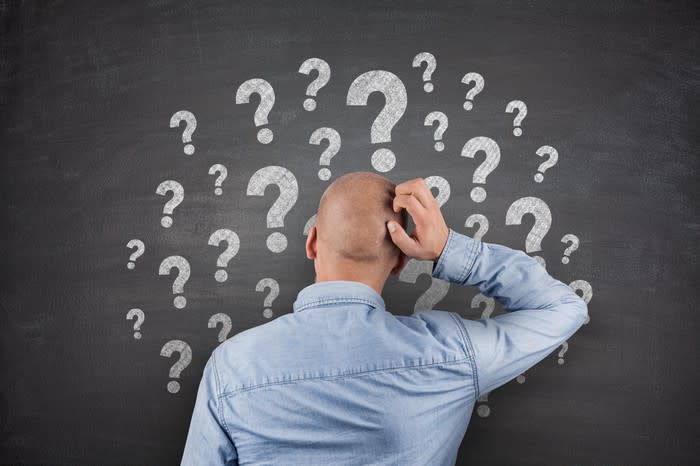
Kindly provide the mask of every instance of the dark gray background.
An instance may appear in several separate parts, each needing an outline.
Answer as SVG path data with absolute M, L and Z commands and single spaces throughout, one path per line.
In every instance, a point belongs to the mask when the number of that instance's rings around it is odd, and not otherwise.
M 276 316 L 289 312 L 298 291 L 313 281 L 312 263 L 304 257 L 302 229 L 328 183 L 316 178 L 322 147 L 307 144 L 310 133 L 320 126 L 332 126 L 343 136 L 342 150 L 330 163 L 334 178 L 349 171 L 370 170 L 370 125 L 385 102 L 375 93 L 364 108 L 344 105 L 349 82 L 366 70 L 381 69 L 395 72 L 407 86 L 408 109 L 391 134 L 398 165 L 386 175 L 395 182 L 439 174 L 450 182 L 453 194 L 442 209 L 449 226 L 471 235 L 464 221 L 472 212 L 486 214 L 492 225 L 484 240 L 522 249 L 533 217 L 516 226 L 505 226 L 505 211 L 519 196 L 537 196 L 549 203 L 554 221 L 541 246 L 551 274 L 566 283 L 579 278 L 592 283 L 591 322 L 572 337 L 564 366 L 557 366 L 555 353 L 527 373 L 524 385 L 510 382 L 489 396 L 490 417 L 473 416 L 459 455 L 459 464 L 688 464 L 696 460 L 698 434 L 698 271 L 700 230 L 698 175 L 700 10 L 696 2 L 475 2 L 286 2 L 179 2 L 155 1 L 107 6 L 83 2 L 2 2 L 0 124 L 1 183 L 0 456 L 1 464 L 178 464 L 203 364 L 217 343 L 218 330 L 207 329 L 208 317 L 224 311 L 234 320 L 231 335 L 263 323 L 263 294 L 254 289 L 263 276 L 277 279 L 282 289 L 272 308 Z M 266 249 L 266 213 L 279 193 L 271 186 L 264 197 L 245 196 L 247 181 L 259 167 L 280 164 L 294 173 L 300 185 L 299 200 L 286 217 L 283 231 L 291 241 L 286 252 L 275 255 Z M 253 76 L 269 80 L 278 96 L 269 118 L 276 139 L 267 146 L 256 142 L 253 115 L 257 103 L 235 105 L 235 90 Z M 501 164 L 487 179 L 488 200 L 478 205 L 469 200 L 472 173 L 484 158 L 460 158 L 461 146 L 473 136 L 491 136 L 501 145 Z M 187 309 L 172 308 L 171 278 L 157 275 L 159 261 L 172 253 L 186 256 L 193 268 L 185 289 Z M 232 228 L 241 238 L 241 251 L 230 263 L 227 283 L 215 283 L 216 257 L 224 250 L 206 245 L 209 235 L 218 228 Z M 301 107 L 311 79 L 296 70 L 309 57 L 323 57 L 332 68 L 331 82 L 318 93 L 318 109 L 310 114 Z M 383 292 L 390 312 L 407 315 L 431 281 L 423 275 L 414 286 L 391 278 Z M 163 343 L 175 338 L 189 342 L 193 361 L 182 373 L 180 394 L 166 392 L 171 361 L 158 355 Z M 185 186 L 185 200 L 175 211 L 172 229 L 159 226 L 165 198 L 155 195 L 156 185 L 169 178 Z M 184 108 L 196 114 L 195 155 L 182 154 L 181 129 L 169 129 L 170 115 Z M 476 290 L 453 286 L 438 308 L 478 318 L 469 303 Z M 423 126 L 423 117 L 435 109 L 450 117 L 443 154 L 432 150 L 432 129 Z M 422 70 L 410 66 L 414 55 L 425 50 L 437 56 L 433 94 L 422 91 Z M 461 109 L 468 88 L 459 80 L 469 71 L 481 72 L 487 83 L 470 113 Z M 542 160 L 534 151 L 545 143 L 558 148 L 560 160 L 538 185 L 531 179 Z M 529 110 L 520 139 L 511 134 L 513 116 L 503 109 L 514 98 L 526 101 Z M 563 234 L 575 233 L 582 241 L 568 266 L 560 263 Z M 143 340 L 135 341 L 125 313 L 132 307 L 144 309 Z M 129 239 L 143 239 L 147 249 L 132 272 L 126 269 Z M 228 166 L 222 197 L 213 196 L 214 177 L 206 173 L 214 162 Z

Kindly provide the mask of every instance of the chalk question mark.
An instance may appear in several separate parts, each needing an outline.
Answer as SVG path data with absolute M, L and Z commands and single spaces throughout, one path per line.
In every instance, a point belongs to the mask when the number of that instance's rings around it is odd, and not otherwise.
M 505 111 L 508 113 L 513 113 L 517 108 L 518 112 L 513 122 L 514 129 L 513 130 L 513 134 L 517 137 L 521 136 L 522 134 L 521 124 L 527 114 L 527 107 L 525 103 L 519 100 L 515 100 L 508 103 Z
M 564 356 L 568 350 L 568 343 L 566 340 L 562 345 L 562 349 L 559 351 L 558 356 L 558 363 L 559 365 L 563 365 L 565 363 Z
M 135 263 L 138 258 L 145 252 L 145 245 L 141 240 L 137 239 L 133 239 L 128 242 L 126 247 L 130 249 L 136 248 L 136 251 L 131 254 L 127 266 L 128 269 L 133 270 L 135 267 Z
M 215 195 L 220 196 L 223 192 L 221 187 L 223 182 L 227 177 L 227 171 L 226 167 L 221 164 L 214 164 L 209 168 L 208 175 L 214 175 L 219 172 L 219 175 L 215 181 Z
M 371 144 L 391 142 L 391 133 L 392 129 L 404 114 L 407 104 L 407 96 L 406 89 L 402 81 L 393 73 L 380 70 L 372 70 L 364 73 L 356 78 L 351 84 L 347 93 L 346 104 L 353 106 L 366 106 L 369 95 L 375 92 L 379 92 L 385 96 L 385 105 L 374 121 L 371 128 Z M 393 152 L 385 147 L 375 150 L 371 158 L 371 162 L 374 169 L 380 172 L 390 171 L 395 166 L 396 158 Z
M 226 340 L 232 328 L 232 323 L 231 318 L 226 314 L 222 313 L 218 313 L 211 316 L 208 321 L 208 328 L 216 328 L 218 324 L 221 324 L 222 328 L 218 335 L 218 342 L 222 342 Z
M 461 81 L 464 84 L 471 85 L 469 84 L 474 83 L 474 86 L 467 92 L 466 97 L 467 100 L 464 102 L 463 107 L 465 110 L 470 111 L 473 107 L 473 101 L 476 96 L 484 89 L 485 83 L 483 76 L 480 73 L 471 72 L 464 75 Z
M 490 318 L 495 308 L 495 302 L 494 298 L 486 296 L 480 293 L 479 293 L 473 297 L 471 303 L 471 308 L 479 309 L 482 303 L 485 305 L 483 312 L 481 314 L 481 318 Z
M 141 339 L 142 335 L 140 331 L 140 328 L 143 323 L 145 319 L 145 315 L 143 311 L 137 308 L 134 308 L 129 310 L 126 316 L 126 320 L 132 320 L 136 317 L 136 321 L 133 327 L 134 333 L 133 335 L 136 340 Z
M 576 235 L 572 234 L 567 234 L 562 237 L 561 242 L 566 243 L 571 242 L 571 245 L 567 248 L 566 248 L 564 252 L 564 256 L 561 260 L 563 264 L 569 264 L 569 258 L 570 254 L 577 250 L 579 246 L 579 239 Z
M 249 103 L 251 94 L 255 93 L 260 96 L 260 102 L 254 114 L 254 122 L 256 127 L 268 124 L 268 116 L 275 102 L 275 94 L 273 88 L 266 80 L 258 78 L 254 78 L 244 82 L 239 87 L 236 94 L 236 104 Z M 273 139 L 273 132 L 268 128 L 261 128 L 257 134 L 258 141 L 263 144 L 269 144 Z
M 488 220 L 484 215 L 480 214 L 472 214 L 467 218 L 465 223 L 465 227 L 469 228 L 473 228 L 475 224 L 479 224 L 479 228 L 473 236 L 473 239 L 478 240 L 482 240 L 483 236 L 487 233 L 489 228 L 489 224 Z
M 536 152 L 538 156 L 542 157 L 545 155 L 549 155 L 549 158 L 544 162 L 539 165 L 538 170 L 540 173 L 534 174 L 534 180 L 539 183 L 543 182 L 544 173 L 547 169 L 552 167 L 557 164 L 558 158 L 558 153 L 556 149 L 550 146 L 545 145 L 539 148 Z
M 552 219 L 551 212 L 547 204 L 541 199 L 534 197 L 523 197 L 513 202 L 508 209 L 506 216 L 506 225 L 521 225 L 522 217 L 526 214 L 530 214 L 534 216 L 535 220 L 534 224 L 526 239 L 526 253 L 541 251 L 542 240 L 549 230 L 552 223 Z
M 486 154 L 485 159 L 474 172 L 472 180 L 475 183 L 485 184 L 487 176 L 496 169 L 500 161 L 500 149 L 497 143 L 493 139 L 483 136 L 479 136 L 471 139 L 464 144 L 461 154 L 464 157 L 474 158 L 476 153 L 482 151 Z M 486 198 L 486 190 L 482 187 L 478 186 L 471 190 L 471 198 L 475 203 L 483 202 Z
M 582 298 L 587 305 L 590 302 L 593 296 L 593 292 L 592 287 L 588 281 L 582 280 L 575 280 L 570 283 L 569 286 L 574 292 L 582 291 Z M 588 313 L 584 322 L 584 325 L 589 323 L 590 320 Z
M 418 276 L 425 274 L 431 277 L 432 282 L 430 287 L 418 298 L 414 306 L 414 312 L 425 310 L 430 310 L 446 296 L 449 290 L 450 283 L 446 281 L 432 277 L 433 261 L 429 260 L 417 260 L 412 258 L 408 262 L 399 275 L 399 281 L 416 284 Z
M 429 93 L 433 91 L 433 84 L 430 82 L 432 75 L 436 68 L 436 60 L 433 54 L 427 52 L 423 52 L 416 55 L 413 59 L 412 65 L 415 69 L 421 67 L 422 63 L 426 63 L 426 65 L 422 78 L 425 83 L 424 86 L 424 91 Z
M 488 397 L 489 393 L 487 393 L 479 397 L 477 401 L 483 404 L 480 404 L 477 408 L 477 413 L 480 417 L 484 418 L 489 416 L 490 414 L 490 407 L 486 404 L 488 401 Z
M 297 201 L 299 189 L 296 178 L 288 169 L 278 166 L 267 166 L 256 171 L 250 179 L 247 188 L 247 195 L 263 196 L 267 187 L 272 184 L 276 184 L 279 188 L 280 194 L 269 210 L 267 216 L 267 228 L 278 228 L 284 226 L 284 217 L 291 209 Z M 273 232 L 268 237 L 266 242 L 268 249 L 272 252 L 278 253 L 284 251 L 287 246 L 287 239 L 285 235 L 279 232 Z
M 325 60 L 318 58 L 310 58 L 303 62 L 298 71 L 300 73 L 307 75 L 309 75 L 312 70 L 316 70 L 318 74 L 317 78 L 309 84 L 306 90 L 306 96 L 316 97 L 318 91 L 328 83 L 331 73 L 330 67 Z M 304 101 L 303 106 L 306 111 L 313 111 L 316 107 L 316 101 L 312 98 L 309 97 Z
M 440 207 L 441 207 L 446 203 L 450 196 L 451 191 L 449 183 L 445 178 L 438 176 L 431 176 L 425 178 L 426 185 L 432 190 L 434 188 L 438 190 L 438 194 L 434 196 Z
M 495 302 L 494 298 L 486 296 L 480 293 L 476 294 L 471 301 L 471 307 L 474 308 L 479 309 L 482 303 L 485 305 L 481 317 L 482 319 L 486 319 L 490 318 L 495 308 Z M 490 416 L 490 407 L 487 405 L 489 392 L 478 398 L 477 402 L 482 403 L 477 408 L 477 414 L 483 418 Z
M 182 143 L 189 143 L 184 146 L 184 153 L 191 156 L 195 151 L 194 145 L 190 144 L 194 132 L 197 126 L 196 118 L 192 113 L 186 110 L 182 110 L 173 114 L 170 120 L 170 128 L 179 128 L 182 121 L 186 121 L 185 129 L 182 134 Z
M 179 378 L 183 370 L 191 363 L 192 357 L 192 352 L 190 347 L 186 342 L 179 340 L 170 340 L 161 348 L 160 355 L 164 357 L 170 358 L 175 351 L 180 354 L 177 362 L 170 368 L 169 375 L 172 378 Z M 180 384 L 178 381 L 172 380 L 167 385 L 168 392 L 172 394 L 178 393 L 180 389 Z
M 179 182 L 172 180 L 166 180 L 159 184 L 156 190 L 156 193 L 164 197 L 168 192 L 172 192 L 173 194 L 172 198 L 166 203 L 163 209 L 164 216 L 161 219 L 161 225 L 165 228 L 170 228 L 174 220 L 169 216 L 173 214 L 173 210 L 184 200 L 184 189 Z
M 327 127 L 323 127 L 315 130 L 311 135 L 309 141 L 310 144 L 320 145 L 322 140 L 327 140 L 329 143 L 327 148 L 321 153 L 319 164 L 329 166 L 332 158 L 339 152 L 341 145 L 341 138 L 339 134 L 335 129 Z M 325 181 L 331 178 L 331 171 L 327 168 L 321 168 L 318 173 L 318 178 Z
M 223 241 L 227 243 L 227 247 L 223 253 L 218 256 L 217 261 L 217 266 L 221 268 L 215 272 L 215 277 L 216 281 L 221 283 L 226 281 L 228 277 L 227 271 L 223 269 L 228 266 L 229 261 L 239 252 L 240 242 L 238 235 L 234 232 L 228 229 L 219 229 L 212 233 L 208 241 L 208 245 L 213 246 L 217 246 Z
M 184 294 L 184 286 L 190 276 L 190 264 L 184 257 L 175 255 L 176 256 L 169 256 L 162 261 L 159 267 L 159 275 L 170 275 L 171 269 L 176 268 L 178 272 L 177 276 L 172 285 L 173 294 Z M 187 302 L 185 296 L 176 296 L 174 299 L 174 304 L 175 308 L 180 309 L 184 308 Z
M 442 141 L 442 137 L 444 133 L 448 127 L 448 119 L 446 115 L 442 112 L 437 111 L 433 111 L 426 116 L 424 123 L 425 126 L 434 126 L 434 122 L 438 121 L 438 126 L 434 133 L 433 139 L 436 141 L 434 147 L 436 151 L 440 152 L 444 150 L 444 144 Z
M 271 278 L 262 278 L 256 285 L 256 292 L 262 292 L 266 289 L 270 290 L 264 300 L 264 305 L 266 308 L 263 312 L 263 316 L 268 319 L 272 317 L 273 313 L 270 308 L 274 300 L 278 297 L 279 293 L 279 285 L 277 281 Z

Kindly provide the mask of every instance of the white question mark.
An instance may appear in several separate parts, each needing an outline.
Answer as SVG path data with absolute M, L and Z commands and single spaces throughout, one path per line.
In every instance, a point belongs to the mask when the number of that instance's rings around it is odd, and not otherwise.
M 561 242 L 566 243 L 570 242 L 572 243 L 569 247 L 565 249 L 564 256 L 561 260 L 563 264 L 569 264 L 569 258 L 570 254 L 577 250 L 579 246 L 579 239 L 576 235 L 572 234 L 567 234 L 562 237 Z
M 182 372 L 190 363 L 192 359 L 192 352 L 190 347 L 186 342 L 179 340 L 170 340 L 161 348 L 160 355 L 164 357 L 170 358 L 174 352 L 178 352 L 180 355 L 177 362 L 170 368 L 169 375 L 172 378 L 179 378 Z M 168 392 L 172 394 L 178 393 L 180 389 L 180 385 L 178 381 L 172 380 L 168 383 L 167 388 Z
M 307 96 L 315 97 L 318 91 L 328 83 L 331 73 L 330 67 L 325 60 L 318 58 L 310 58 L 303 62 L 298 71 L 300 73 L 307 75 L 314 69 L 318 71 L 318 77 L 307 86 L 306 93 Z M 313 111 L 316 107 L 316 101 L 311 98 L 307 98 L 303 104 L 304 109 L 308 111 Z
M 476 96 L 484 89 L 485 83 L 483 76 L 481 74 L 473 72 L 465 74 L 461 81 L 463 83 L 468 85 L 472 83 L 476 84 L 467 92 L 466 97 L 467 100 L 464 102 L 463 107 L 465 110 L 470 111 L 473 107 L 473 101 Z
M 558 363 L 559 365 L 563 365 L 565 363 L 564 356 L 567 351 L 569 346 L 567 341 L 565 341 L 562 345 L 562 349 L 559 351 L 558 356 Z
M 172 227 L 173 219 L 169 216 L 173 214 L 173 210 L 184 200 L 184 189 L 179 182 L 172 180 L 166 180 L 159 184 L 156 190 L 157 195 L 165 196 L 169 192 L 173 192 L 173 197 L 164 205 L 163 212 L 164 215 L 161 219 L 161 225 L 166 228 Z
M 436 60 L 433 54 L 427 52 L 423 52 L 416 55 L 413 59 L 412 65 L 414 68 L 418 68 L 423 64 L 421 63 L 426 63 L 426 67 L 423 73 L 424 91 L 429 93 L 433 91 L 433 84 L 429 82 L 431 80 L 432 74 L 436 68 Z
M 213 175 L 219 172 L 219 175 L 215 181 L 215 195 L 220 196 L 223 192 L 221 187 L 223 182 L 227 177 L 227 171 L 226 167 L 221 164 L 213 164 L 209 169 L 208 174 Z
M 547 169 L 552 167 L 557 164 L 558 158 L 558 152 L 554 147 L 545 145 L 539 148 L 536 152 L 537 155 L 541 157 L 545 155 L 549 155 L 549 159 L 539 165 L 538 170 L 540 173 L 535 174 L 534 179 L 536 182 L 540 183 L 543 181 L 544 173 Z
M 485 184 L 487 176 L 496 169 L 500 161 L 500 149 L 497 143 L 493 139 L 483 136 L 479 136 L 471 139 L 464 144 L 461 154 L 464 157 L 474 158 L 477 152 L 482 151 L 486 154 L 485 159 L 474 172 L 473 177 L 473 183 Z M 483 187 L 478 186 L 471 189 L 471 199 L 475 202 L 479 203 L 484 201 L 487 195 Z
M 133 335 L 136 340 L 141 339 L 142 335 L 140 331 L 140 328 L 145 319 L 145 315 L 143 311 L 137 308 L 132 308 L 134 309 L 129 310 L 126 316 L 126 320 L 133 320 L 136 316 L 136 321 L 133 327 L 134 333 Z
M 431 276 L 432 284 L 417 300 L 414 306 L 414 312 L 425 310 L 430 310 L 446 296 L 449 290 L 450 283 L 443 280 L 432 277 L 433 261 L 427 260 L 420 260 L 410 259 L 399 275 L 399 281 L 415 284 L 419 276 L 424 274 Z
M 308 233 L 310 229 L 314 226 L 317 216 L 317 214 L 313 214 L 307 221 L 303 229 L 303 235 L 308 237 Z
M 574 292 L 581 291 L 582 293 L 582 298 L 587 305 L 590 302 L 593 296 L 593 291 L 592 287 L 588 281 L 582 280 L 575 280 L 570 283 L 569 286 Z M 589 315 L 587 314 L 584 324 L 588 324 L 590 321 Z
M 136 251 L 131 254 L 127 266 L 128 269 L 133 270 L 135 267 L 135 263 L 138 258 L 145 252 L 145 245 L 141 240 L 137 239 L 133 239 L 128 242 L 126 247 L 130 249 L 136 248 Z
M 339 152 L 341 145 L 341 138 L 339 134 L 335 129 L 327 127 L 323 127 L 315 130 L 311 135 L 309 141 L 310 144 L 320 145 L 322 140 L 328 140 L 329 144 L 328 146 L 321 155 L 319 164 L 329 166 L 332 158 Z M 321 168 L 318 173 L 318 178 L 324 181 L 330 179 L 331 175 L 330 169 L 326 168 Z
M 513 134 L 517 137 L 522 136 L 522 130 L 520 127 L 522 122 L 527 114 L 527 107 L 525 103 L 519 100 L 515 100 L 508 103 L 505 111 L 508 113 L 513 113 L 517 108 L 518 112 L 514 119 L 513 124 L 514 125 Z
M 181 122 L 185 120 L 186 124 L 185 129 L 182 134 L 182 143 L 189 143 L 184 146 L 184 153 L 191 156 L 195 151 L 195 145 L 189 144 L 192 139 L 191 137 L 197 126 L 196 118 L 192 113 L 186 110 L 182 110 L 173 114 L 170 120 L 170 128 L 179 128 Z
M 223 267 L 215 272 L 215 277 L 216 281 L 221 283 L 226 281 L 228 277 L 226 270 L 222 269 L 228 266 L 228 262 L 239 252 L 240 242 L 238 235 L 234 232 L 228 229 L 219 229 L 212 233 L 208 241 L 208 245 L 218 247 L 223 240 L 227 243 L 227 247 L 225 251 L 217 257 L 217 267 Z
M 484 215 L 480 214 L 471 214 L 467 219 L 464 226 L 468 228 L 472 228 L 476 224 L 480 225 L 478 231 L 473 235 L 473 239 L 478 240 L 482 240 L 483 236 L 487 233 L 489 228 L 489 224 L 488 220 Z
M 438 194 L 435 197 L 440 207 L 441 207 L 446 203 L 450 196 L 451 191 L 450 186 L 446 179 L 442 177 L 438 176 L 431 176 L 424 179 L 426 183 L 429 188 L 435 188 L 438 190 Z
M 487 393 L 478 398 L 477 402 L 484 403 L 480 405 L 479 405 L 477 409 L 477 413 L 480 417 L 484 418 L 489 416 L 490 414 L 490 409 L 488 405 L 486 404 L 488 401 L 488 397 L 489 393 Z
M 391 133 L 392 129 L 404 114 L 407 104 L 407 96 L 406 89 L 402 81 L 393 73 L 380 70 L 373 70 L 364 73 L 356 78 L 351 84 L 347 93 L 346 104 L 354 106 L 366 106 L 369 95 L 375 92 L 381 92 L 385 98 L 385 105 L 374 121 L 371 128 L 371 144 L 391 142 Z M 390 171 L 395 166 L 396 158 L 393 152 L 385 147 L 375 150 L 371 158 L 371 162 L 374 169 L 380 172 Z
M 270 289 L 270 291 L 264 300 L 264 305 L 266 308 L 263 312 L 263 316 L 268 319 L 272 317 L 273 313 L 270 308 L 274 300 L 278 297 L 279 293 L 279 285 L 277 281 L 271 278 L 262 278 L 256 285 L 256 292 L 262 292 L 266 289 Z
M 490 318 L 495 308 L 495 302 L 494 298 L 486 296 L 480 293 L 476 294 L 471 301 L 471 308 L 479 309 L 481 304 L 485 304 L 485 307 L 481 315 L 481 318 Z
M 256 127 L 268 124 L 268 116 L 275 102 L 275 94 L 273 88 L 266 80 L 259 78 L 254 78 L 244 82 L 239 87 L 236 94 L 236 104 L 249 103 L 251 94 L 256 93 L 260 95 L 260 102 L 254 114 L 254 120 Z M 257 136 L 258 141 L 263 144 L 269 144 L 273 139 L 273 132 L 268 128 L 263 128 L 258 131 Z
M 495 308 L 495 302 L 494 298 L 486 296 L 480 293 L 476 294 L 471 301 L 471 307 L 479 309 L 481 304 L 485 304 L 485 307 L 480 317 L 484 319 L 490 318 Z M 490 407 L 487 405 L 489 392 L 478 398 L 477 402 L 484 403 L 477 407 L 477 414 L 482 418 L 490 416 Z
M 438 126 L 434 133 L 434 140 L 436 141 L 434 147 L 436 151 L 440 152 L 444 150 L 444 144 L 442 141 L 442 137 L 444 133 L 448 127 L 448 119 L 446 115 L 442 112 L 437 111 L 433 111 L 426 116 L 424 123 L 425 126 L 434 126 L 434 122 L 437 121 L 438 122 Z
M 513 202 L 508 209 L 506 216 L 506 225 L 521 225 L 522 217 L 526 214 L 532 214 L 535 218 L 534 224 L 526 239 L 526 253 L 541 251 L 541 241 L 549 230 L 552 222 L 551 212 L 547 204 L 541 199 L 534 197 L 523 197 Z
M 211 316 L 208 321 L 208 328 L 216 328 L 219 323 L 222 325 L 222 328 L 218 335 L 218 341 L 222 342 L 226 340 L 232 328 L 232 323 L 231 318 L 226 314 L 222 313 L 218 313 Z
M 183 256 L 169 256 L 162 261 L 159 267 L 159 275 L 169 275 L 172 268 L 178 268 L 178 274 L 172 285 L 173 294 L 184 294 L 184 286 L 190 276 L 190 264 Z M 187 302 L 185 296 L 176 296 L 174 299 L 174 306 L 178 309 L 182 309 L 185 307 Z
M 278 166 L 267 166 L 256 171 L 250 179 L 247 188 L 247 195 L 263 196 L 267 187 L 272 184 L 276 184 L 279 188 L 280 194 L 269 210 L 267 216 L 267 228 L 276 228 L 284 226 L 284 217 L 291 209 L 297 201 L 299 189 L 296 178 L 288 169 Z M 287 246 L 287 239 L 285 235 L 279 232 L 272 232 L 267 239 L 267 247 L 272 252 L 278 253 L 284 251 Z

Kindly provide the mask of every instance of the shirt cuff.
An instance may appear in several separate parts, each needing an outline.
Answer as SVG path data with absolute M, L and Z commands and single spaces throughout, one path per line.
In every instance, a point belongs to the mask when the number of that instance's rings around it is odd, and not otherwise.
M 463 234 L 457 232 L 450 228 L 446 244 L 432 271 L 432 277 L 444 280 L 453 283 L 464 285 L 473 266 L 476 260 L 481 242 Z

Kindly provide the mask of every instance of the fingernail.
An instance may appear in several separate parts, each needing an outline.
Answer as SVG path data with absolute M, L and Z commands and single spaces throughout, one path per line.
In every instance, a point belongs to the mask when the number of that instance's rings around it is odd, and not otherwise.
M 389 222 L 388 225 L 388 229 L 390 232 L 394 232 L 396 230 L 396 226 L 394 222 Z

